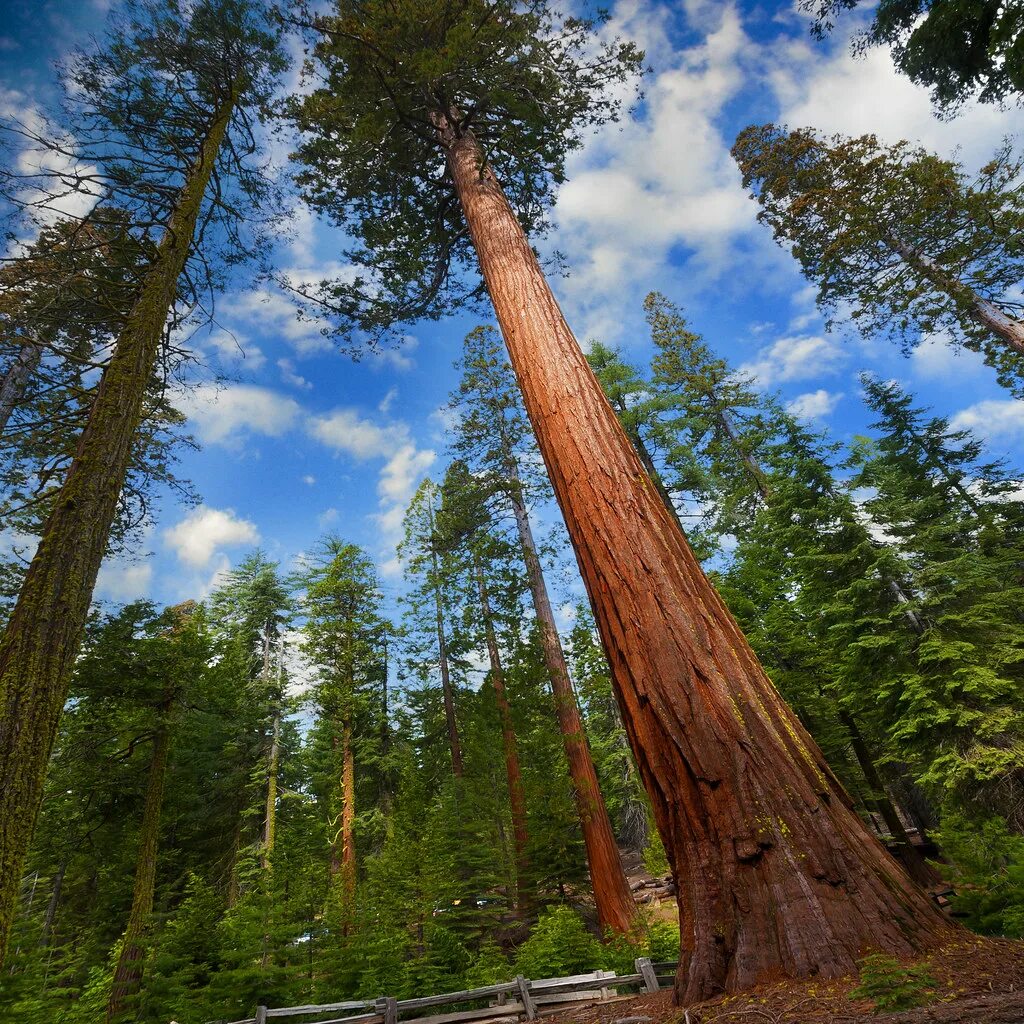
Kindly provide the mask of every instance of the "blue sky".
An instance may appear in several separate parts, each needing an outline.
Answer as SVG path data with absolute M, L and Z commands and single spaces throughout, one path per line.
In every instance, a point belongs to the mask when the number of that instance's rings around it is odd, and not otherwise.
M 884 51 L 853 59 L 844 33 L 825 44 L 813 42 L 794 4 L 623 0 L 613 6 L 613 28 L 644 45 L 653 69 L 645 84 L 645 100 L 631 119 L 597 133 L 572 160 L 553 215 L 555 230 L 539 246 L 566 254 L 570 275 L 551 282 L 578 337 L 619 345 L 628 359 L 643 364 L 651 355 L 640 308 L 646 292 L 656 288 L 679 304 L 716 350 L 841 440 L 866 428 L 855 375 L 864 368 L 900 381 L 936 410 L 989 435 L 993 451 L 1016 462 L 1024 430 L 1024 403 L 1011 401 L 975 355 L 956 355 L 939 339 L 929 339 L 907 360 L 888 342 L 827 335 L 795 263 L 758 223 L 728 152 L 735 133 L 751 122 L 775 121 L 851 134 L 873 131 L 886 141 L 910 138 L 975 167 L 984 162 L 1004 135 L 1021 130 L 1020 112 L 971 107 L 950 123 L 933 118 L 926 93 L 896 74 Z M 96 596 L 114 602 L 146 595 L 162 602 L 204 596 L 221 573 L 257 544 L 288 568 L 327 529 L 364 546 L 377 561 L 390 593 L 402 586 L 395 551 L 404 506 L 424 474 L 443 472 L 446 440 L 443 407 L 456 379 L 451 365 L 476 317 L 412 326 L 403 348 L 356 362 L 338 353 L 313 324 L 299 322 L 286 295 L 241 280 L 217 304 L 218 327 L 196 340 L 205 361 L 232 379 L 218 390 L 204 383 L 181 398 L 202 451 L 183 454 L 181 472 L 195 483 L 203 503 L 191 511 L 166 500 L 135 558 L 105 565 Z M 100 29 L 108 4 L 82 0 L 6 0 L 0 28 L 3 104 L 25 110 L 50 96 L 53 60 Z M 281 243 L 277 262 L 295 276 L 321 277 L 338 259 L 338 235 L 297 206 L 290 239 Z M 580 593 L 570 573 L 564 589 Z

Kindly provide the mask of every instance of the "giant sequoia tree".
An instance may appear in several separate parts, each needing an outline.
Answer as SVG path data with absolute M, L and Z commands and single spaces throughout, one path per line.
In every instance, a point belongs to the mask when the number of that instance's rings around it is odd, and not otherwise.
M 183 286 L 183 274 L 198 245 L 221 224 L 229 242 L 224 255 L 229 255 L 238 210 L 228 199 L 234 186 L 258 201 L 264 181 L 246 168 L 256 146 L 252 132 L 253 108 L 264 99 L 278 61 L 274 39 L 246 0 L 210 0 L 187 6 L 175 0 L 156 0 L 138 6 L 101 51 L 81 56 L 69 69 L 69 95 L 78 110 L 82 139 L 80 158 L 95 160 L 91 186 L 79 186 L 131 210 L 143 228 L 161 232 L 125 316 L 70 465 L 0 643 L 0 957 L 6 947 L 23 858 L 39 807 L 44 773 L 83 630 L 96 576 L 104 555 L 168 317 Z M 7 177 L 3 185 L 10 196 L 26 186 Z
M 616 115 L 622 85 L 639 66 L 640 56 L 629 44 L 596 44 L 590 23 L 558 20 L 544 3 L 429 0 L 397 6 L 389 0 L 341 0 L 334 13 L 314 22 L 320 86 L 294 106 L 306 138 L 299 152 L 305 194 L 356 239 L 346 257 L 366 272 L 326 290 L 322 298 L 346 324 L 380 329 L 408 317 L 437 315 L 478 290 L 466 271 L 478 260 L 596 615 L 626 727 L 678 885 L 682 941 L 677 993 L 685 1001 L 752 984 L 767 971 L 831 977 L 848 972 L 865 946 L 907 953 L 943 940 L 948 925 L 858 819 L 816 746 L 773 687 L 655 490 L 557 305 L 525 230 L 537 230 L 569 149 L 580 144 L 583 131 Z
M 904 142 L 885 147 L 874 136 L 825 138 L 809 128 L 790 131 L 773 125 L 749 126 L 738 137 L 732 151 L 747 186 L 761 207 L 759 219 L 771 227 L 777 241 L 790 247 L 806 276 L 818 286 L 818 302 L 829 312 L 850 306 L 853 320 L 866 335 L 885 333 L 909 348 L 931 335 L 946 336 L 955 344 L 983 353 L 1003 384 L 1020 392 L 1024 375 L 1024 323 L 1015 290 L 1024 272 L 1020 238 L 1024 220 L 1024 194 L 1020 182 L 1022 160 L 1006 143 L 972 181 L 961 165 Z

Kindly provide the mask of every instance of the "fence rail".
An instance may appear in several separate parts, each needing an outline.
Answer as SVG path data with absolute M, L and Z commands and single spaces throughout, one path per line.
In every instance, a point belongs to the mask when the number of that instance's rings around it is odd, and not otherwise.
M 568 977 L 531 980 L 519 975 L 515 980 L 474 989 L 403 1000 L 390 997 L 278 1008 L 259 1006 L 255 1017 L 229 1023 L 234 1024 L 263 1024 L 278 1018 L 316 1017 L 305 1024 L 457 1024 L 503 1018 L 537 1020 L 539 1006 L 551 1006 L 580 1001 L 605 1001 L 618 994 L 620 988 L 639 988 L 645 992 L 656 992 L 670 979 L 679 962 L 654 962 L 645 957 L 635 960 L 636 974 L 618 975 L 614 972 L 598 971 Z M 489 1006 L 464 1010 L 452 1010 L 425 1016 L 419 1011 L 493 999 Z

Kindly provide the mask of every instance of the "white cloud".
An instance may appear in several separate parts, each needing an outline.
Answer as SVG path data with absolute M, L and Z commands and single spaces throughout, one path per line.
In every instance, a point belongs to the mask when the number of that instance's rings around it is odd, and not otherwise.
M 277 360 L 277 365 L 280 371 L 282 380 L 288 385 L 305 390 L 312 390 L 313 384 L 296 372 L 293 362 L 290 359 L 284 358 Z
M 164 530 L 163 535 L 165 545 L 174 550 L 179 560 L 195 568 L 207 567 L 219 548 L 247 544 L 257 544 L 260 538 L 258 529 L 251 521 L 239 518 L 231 509 L 217 509 L 201 504 L 177 524 Z
M 831 393 L 825 389 L 819 389 L 815 391 L 801 394 L 786 404 L 787 411 L 798 419 L 810 420 L 825 417 L 832 412 L 842 397 L 842 393 Z
M 392 386 L 377 406 L 379 412 L 383 414 L 387 414 L 398 395 L 398 391 L 397 387 Z
M 120 561 L 104 562 L 98 574 L 94 594 L 96 598 L 109 600 L 119 603 L 125 603 L 146 598 L 149 594 L 152 581 L 152 566 L 149 562 L 129 563 Z
M 1009 399 L 988 399 L 977 403 L 956 414 L 951 420 L 951 426 L 958 430 L 970 430 L 991 440 L 1000 439 L 1015 441 L 1024 440 L 1024 401 Z
M 766 348 L 761 350 L 755 359 L 740 366 L 738 371 L 755 379 L 760 386 L 767 388 L 779 383 L 835 374 L 847 356 L 834 339 L 819 335 L 783 337 Z
M 420 480 L 435 460 L 437 453 L 428 449 L 417 449 L 414 444 L 408 443 L 401 446 L 386 463 L 382 471 L 378 485 L 378 492 L 384 505 L 403 508 L 407 504 Z
M 201 441 L 230 447 L 238 444 L 246 434 L 280 436 L 292 426 L 300 411 L 299 403 L 270 389 L 254 385 L 230 385 L 222 388 L 209 384 L 189 388 L 177 401 L 177 405 L 190 419 Z
M 338 521 L 339 517 L 339 511 L 335 508 L 331 507 L 322 512 L 317 518 L 318 524 L 321 529 L 325 529 L 330 525 Z
M 315 485 L 316 481 L 316 477 L 311 474 L 307 474 L 302 476 L 302 482 L 310 486 Z
M 926 379 L 962 379 L 966 376 L 976 376 L 987 372 L 982 354 L 954 346 L 946 335 L 930 335 L 912 350 L 910 357 L 911 365 L 916 376 Z
M 408 438 L 408 427 L 401 423 L 380 425 L 364 418 L 355 410 L 350 408 L 339 408 L 325 415 L 313 416 L 306 425 L 310 435 L 327 446 L 350 455 L 359 460 L 389 456 Z

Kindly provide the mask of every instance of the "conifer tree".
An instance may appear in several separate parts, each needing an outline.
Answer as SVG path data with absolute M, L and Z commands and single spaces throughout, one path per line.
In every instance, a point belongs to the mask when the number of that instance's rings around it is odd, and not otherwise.
M 443 701 L 453 775 L 459 780 L 463 774 L 462 750 L 448 648 L 447 627 L 447 585 L 449 581 L 449 568 L 444 562 L 444 546 L 437 524 L 441 489 L 429 478 L 421 483 L 405 514 L 405 535 L 398 551 L 405 564 L 406 577 L 418 588 L 407 598 L 407 604 L 413 608 L 422 604 L 433 608 L 432 622 Z
M 506 511 L 511 513 L 531 595 L 542 648 L 576 798 L 601 927 L 626 933 L 635 922 L 636 910 L 620 861 L 608 813 L 600 788 L 554 615 L 529 515 L 528 502 L 545 491 L 535 463 L 529 464 L 531 429 L 517 394 L 511 370 L 503 357 L 494 330 L 479 327 L 467 336 L 461 365 L 462 379 L 451 406 L 459 415 L 458 434 L 453 448 L 483 475 L 487 486 L 503 500 Z
M 372 329 L 446 309 L 475 290 L 474 280 L 457 272 L 475 256 L 505 340 L 534 431 L 591 599 L 627 730 L 679 888 L 682 945 L 677 994 L 684 1001 L 751 984 L 766 971 L 833 976 L 848 972 L 864 945 L 907 952 L 941 941 L 948 925 L 860 822 L 809 736 L 779 697 L 655 491 L 569 329 L 526 235 L 539 226 L 568 150 L 581 143 L 583 130 L 612 118 L 641 55 L 627 43 L 596 44 L 590 22 L 558 18 L 541 0 L 527 6 L 479 0 L 396 6 L 387 0 L 340 0 L 332 13 L 314 21 L 320 87 L 293 105 L 305 137 L 299 152 L 303 192 L 355 240 L 346 257 L 365 270 L 321 295 L 350 329 L 356 320 Z M 615 868 L 612 842 L 608 862 L 592 865 L 595 887 Z
M 356 811 L 356 732 L 358 711 L 367 698 L 367 686 L 379 657 L 384 624 L 379 612 L 380 591 L 372 561 L 358 548 L 335 537 L 325 538 L 320 554 L 301 576 L 304 589 L 306 650 L 321 668 L 316 700 L 331 732 L 331 747 L 338 753 L 334 764 L 341 769 L 336 801 L 337 814 L 332 816 L 331 869 L 341 907 L 340 918 L 346 930 L 351 926 L 355 908 L 357 869 L 355 841 Z
M 773 125 L 750 126 L 739 135 L 732 150 L 746 185 L 761 207 L 759 219 L 770 226 L 779 243 L 790 246 L 805 275 L 818 287 L 818 302 L 829 312 L 850 304 L 854 323 L 867 336 L 884 333 L 909 349 L 929 336 L 946 337 L 955 345 L 982 352 L 1003 385 L 1020 392 L 1024 365 L 1024 327 L 1013 291 L 1024 271 L 1018 239 L 1024 219 L 1024 195 L 1018 183 L 1023 161 L 1006 142 L 973 180 L 960 165 L 904 141 L 886 147 L 873 136 L 826 138 L 811 129 L 788 130 Z
M 23 859 L 39 808 L 45 767 L 54 739 L 99 566 L 103 558 L 168 315 L 178 295 L 183 271 L 207 225 L 218 219 L 230 228 L 236 209 L 226 201 L 230 181 L 257 201 L 262 180 L 241 172 L 255 148 L 250 120 L 280 62 L 273 39 L 247 0 L 212 0 L 185 8 L 175 0 L 156 0 L 116 32 L 105 49 L 82 57 L 71 71 L 74 101 L 82 108 L 80 123 L 93 126 L 94 151 L 116 195 L 119 183 L 139 169 L 136 196 L 150 191 L 162 232 L 116 341 L 114 354 L 106 366 L 78 446 L 0 642 L 0 959 L 6 949 Z M 172 155 L 155 174 L 145 170 L 151 150 Z
M 1020 627 L 1024 597 L 1020 568 L 1024 506 L 1019 499 L 1017 478 L 1000 464 L 985 460 L 984 445 L 969 433 L 952 429 L 945 418 L 927 416 L 897 384 L 862 376 L 868 406 L 877 414 L 878 440 L 863 443 L 853 455 L 859 471 L 853 483 L 868 490 L 863 512 L 887 535 L 913 573 L 913 603 L 923 628 L 912 644 L 888 645 L 891 662 L 872 698 L 882 703 L 892 744 L 915 766 L 919 781 L 949 808 L 963 814 L 998 813 L 1017 831 L 1024 829 L 1021 808 L 1021 648 Z M 882 636 L 863 622 L 845 632 L 849 662 L 843 669 L 847 685 L 876 660 Z

